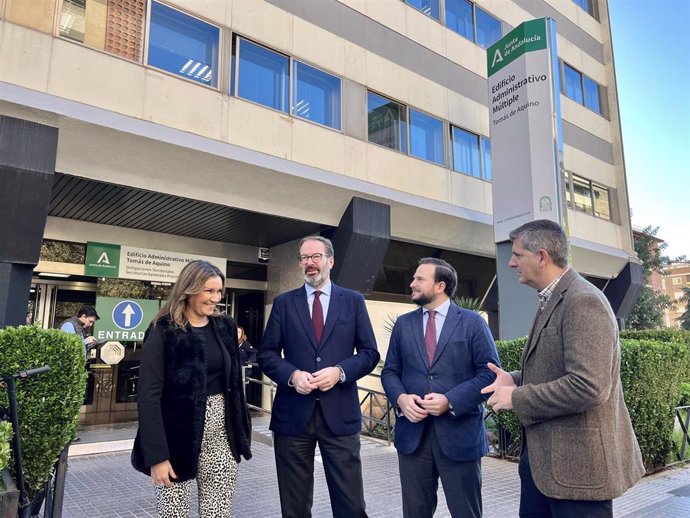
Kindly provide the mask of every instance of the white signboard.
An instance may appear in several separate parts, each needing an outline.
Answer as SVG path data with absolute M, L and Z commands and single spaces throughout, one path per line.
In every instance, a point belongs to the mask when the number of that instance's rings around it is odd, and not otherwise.
M 205 260 L 218 267 L 224 275 L 226 271 L 226 259 L 199 255 L 165 251 L 106 243 L 88 242 L 87 247 L 85 270 L 86 275 L 172 283 L 176 281 L 179 274 L 186 264 L 195 260 Z
M 523 23 L 487 50 L 492 170 L 493 176 L 492 183 L 495 241 L 499 243 L 509 240 L 509 231 L 527 222 L 538 219 L 548 219 L 563 224 L 564 212 L 561 191 L 561 163 L 559 91 L 555 88 L 559 81 L 554 77 L 555 33 L 555 22 L 545 18 Z

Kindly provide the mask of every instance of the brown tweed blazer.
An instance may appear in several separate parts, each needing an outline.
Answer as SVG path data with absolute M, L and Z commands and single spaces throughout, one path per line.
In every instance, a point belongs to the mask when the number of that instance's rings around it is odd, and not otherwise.
M 620 347 L 616 320 L 609 303 L 602 292 L 571 269 L 560 280 L 545 308 L 537 314 L 522 357 L 522 370 L 511 373 L 518 386 L 513 393 L 513 405 L 523 427 L 534 481 L 542 493 L 552 498 L 579 500 L 607 500 L 619 496 L 636 483 L 645 472 L 640 451 L 623 397 L 620 376 Z

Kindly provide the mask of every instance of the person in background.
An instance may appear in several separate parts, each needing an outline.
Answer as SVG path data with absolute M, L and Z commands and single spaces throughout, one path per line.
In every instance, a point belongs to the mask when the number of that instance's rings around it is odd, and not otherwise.
M 78 335 L 81 339 L 84 345 L 86 355 L 90 349 L 96 346 L 97 340 L 92 336 L 86 336 L 86 331 L 92 327 L 96 321 L 101 319 L 92 305 L 84 305 L 79 310 L 76 316 L 71 317 L 64 321 L 60 328 L 61 331 Z
M 248 340 L 243 327 L 238 325 L 237 332 L 238 340 L 240 352 L 240 359 L 241 365 L 246 366 L 250 364 L 256 363 L 257 359 L 257 351 Z
M 143 345 L 138 394 L 139 426 L 131 457 L 134 468 L 150 476 L 156 492 L 156 504 L 159 517 L 188 518 L 192 485 L 196 478 L 199 498 L 199 517 L 230 518 L 240 458 L 250 459 L 251 426 L 243 392 L 236 324 L 231 317 L 219 314 L 216 306 L 221 299 L 225 281 L 223 273 L 209 262 L 199 260 L 188 263 L 181 272 L 166 302 L 147 331 Z

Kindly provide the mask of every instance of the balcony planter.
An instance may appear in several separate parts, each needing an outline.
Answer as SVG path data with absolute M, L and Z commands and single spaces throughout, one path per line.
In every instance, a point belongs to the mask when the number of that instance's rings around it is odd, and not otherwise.
M 4 469 L 1 473 L 2 483 L 0 486 L 0 518 L 16 518 L 18 513 L 19 492 L 16 487 L 8 469 Z

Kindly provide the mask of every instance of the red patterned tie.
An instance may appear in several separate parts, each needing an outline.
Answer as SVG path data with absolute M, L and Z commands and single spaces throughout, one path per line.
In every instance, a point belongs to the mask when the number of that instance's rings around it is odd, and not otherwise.
M 312 322 L 316 338 L 317 346 L 319 345 L 323 334 L 324 326 L 323 309 L 319 297 L 322 292 L 318 291 L 314 291 L 314 299 L 312 307 Z
M 436 311 L 435 310 L 428 310 L 428 319 L 426 327 L 425 338 L 425 345 L 428 358 L 430 366 L 432 362 L 436 351 L 437 342 L 436 333 L 435 315 Z

